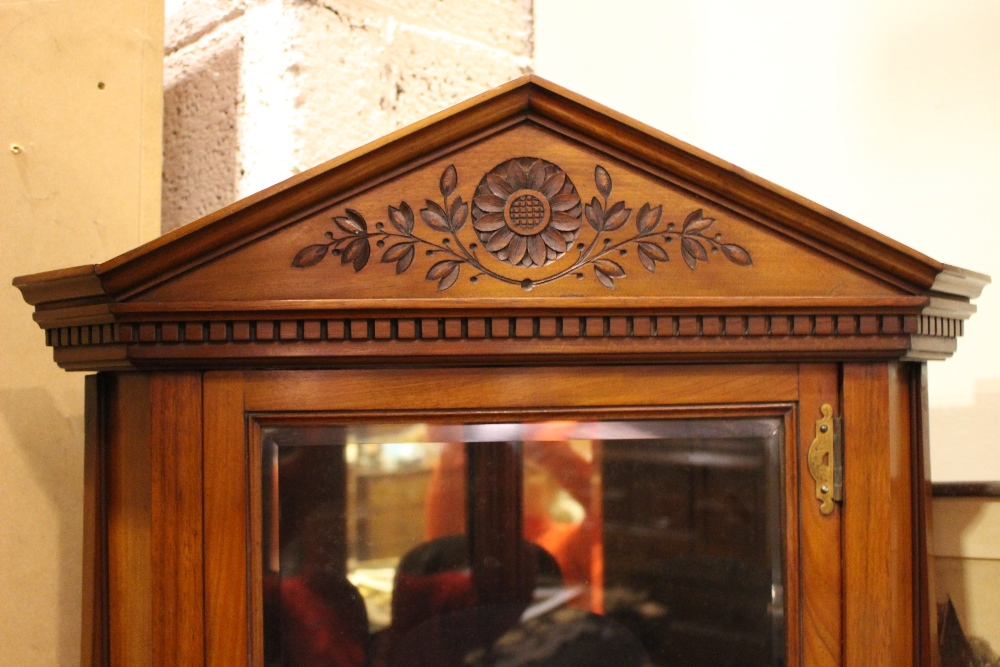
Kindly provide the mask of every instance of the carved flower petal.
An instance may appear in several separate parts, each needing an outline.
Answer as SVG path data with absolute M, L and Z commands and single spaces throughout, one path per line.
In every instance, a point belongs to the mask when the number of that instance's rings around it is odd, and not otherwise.
M 517 234 L 514 234 L 508 246 L 509 256 L 509 261 L 515 265 L 521 262 L 526 253 L 527 245 L 525 237 Z
M 474 228 L 478 231 L 483 232 L 491 232 L 496 231 L 507 225 L 501 213 L 487 213 L 473 223 Z
M 541 266 L 545 263 L 546 255 L 546 244 L 540 234 L 528 237 L 527 242 L 527 251 L 532 261 L 536 265 Z
M 504 228 L 495 233 L 485 244 L 485 247 L 490 251 L 497 251 L 508 246 L 515 233 L 509 228 Z
M 558 194 L 550 200 L 551 209 L 558 212 L 567 211 L 571 209 L 580 203 L 580 197 L 575 194 Z
M 560 212 L 554 212 L 552 215 L 550 226 L 560 231 L 576 231 L 581 225 L 581 221 L 577 218 L 571 217 L 570 215 Z
M 542 239 L 545 245 L 557 252 L 565 252 L 567 248 L 566 242 L 561 234 L 550 227 L 542 231 L 537 237 Z
M 496 174 L 491 173 L 486 176 L 486 181 L 490 191 L 495 195 L 504 199 L 505 199 L 511 195 L 512 191 L 506 181 Z
M 505 205 L 505 200 L 494 195 L 481 195 L 474 198 L 474 203 L 482 210 L 491 213 L 502 213 Z
M 557 171 L 557 172 L 544 182 L 544 183 L 538 190 L 550 200 L 559 193 L 562 189 L 566 179 L 566 173 L 562 171 Z
M 526 184 L 526 180 L 524 170 L 516 160 L 511 160 L 508 165 L 507 181 L 512 191 L 524 189 Z
M 528 172 L 527 181 L 527 188 L 529 189 L 538 191 L 542 186 L 545 181 L 545 168 L 541 160 L 536 160 L 531 166 Z

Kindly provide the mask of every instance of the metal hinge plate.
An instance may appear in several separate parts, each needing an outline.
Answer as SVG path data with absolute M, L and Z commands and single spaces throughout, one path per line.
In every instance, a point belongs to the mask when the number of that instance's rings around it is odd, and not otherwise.
M 833 512 L 835 502 L 843 502 L 843 457 L 841 436 L 842 430 L 842 418 L 833 416 L 833 408 L 827 403 L 821 406 L 822 418 L 816 422 L 816 436 L 808 451 L 808 468 L 815 482 L 816 497 L 820 502 L 821 514 L 828 515 Z

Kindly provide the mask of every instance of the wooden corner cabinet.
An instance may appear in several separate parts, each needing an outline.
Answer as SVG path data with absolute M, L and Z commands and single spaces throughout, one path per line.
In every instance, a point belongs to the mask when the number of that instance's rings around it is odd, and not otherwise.
M 286 181 L 100 265 L 70 268 L 15 279 L 60 367 L 98 373 L 87 377 L 83 662 L 92 666 L 469 667 L 828 667 L 933 666 L 936 638 L 928 566 L 929 503 L 925 361 L 949 357 L 988 277 L 940 263 L 748 173 L 530 75 Z

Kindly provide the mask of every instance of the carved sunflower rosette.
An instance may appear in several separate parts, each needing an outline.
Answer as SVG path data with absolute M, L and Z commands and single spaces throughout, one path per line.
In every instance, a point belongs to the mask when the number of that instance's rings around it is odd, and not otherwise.
M 581 199 L 574 184 L 564 171 L 550 162 L 535 158 L 515 158 L 499 164 L 484 176 L 478 185 L 472 208 L 473 226 L 485 249 L 502 262 L 526 268 L 546 266 L 566 254 L 579 234 L 582 211 Z
M 701 209 L 687 213 L 682 224 L 668 223 L 661 227 L 662 205 L 643 204 L 634 218 L 634 232 L 621 233 L 634 216 L 624 200 L 610 203 L 614 185 L 610 174 L 602 165 L 595 165 L 594 184 L 598 195 L 585 205 L 572 179 L 560 166 L 538 157 L 516 157 L 500 163 L 482 177 L 470 203 L 455 195 L 460 180 L 456 168 L 450 164 L 442 174 L 438 186 L 443 201 L 425 200 L 426 206 L 420 209 L 421 228 L 417 228 L 415 212 L 406 201 L 386 207 L 389 224 L 376 222 L 372 231 L 362 212 L 347 208 L 344 215 L 333 215 L 335 230 L 326 232 L 327 242 L 310 245 L 299 251 L 292 261 L 293 268 L 313 267 L 329 255 L 341 257 L 341 264 L 349 264 L 359 273 L 369 262 L 372 241 L 382 250 L 381 263 L 393 263 L 397 276 L 411 268 L 418 247 L 435 260 L 424 277 L 436 283 L 439 291 L 451 288 L 464 273 L 472 284 L 483 276 L 527 290 L 571 276 L 584 280 L 589 269 L 598 283 L 611 290 L 629 273 L 622 263 L 632 250 L 640 266 L 655 274 L 658 264 L 671 260 L 667 248 L 674 240 L 687 267 L 692 270 L 717 252 L 737 266 L 753 266 L 749 251 L 736 244 L 724 243 L 722 234 L 714 229 L 715 219 L 705 217 Z M 502 264 L 517 270 L 515 277 L 480 257 L 480 243 L 483 250 Z M 595 235 L 578 241 L 585 219 Z M 541 270 L 555 264 L 548 272 L 525 278 L 524 270 Z M 474 238 L 464 230 L 471 215 Z M 572 261 L 562 259 L 575 248 L 577 255 Z

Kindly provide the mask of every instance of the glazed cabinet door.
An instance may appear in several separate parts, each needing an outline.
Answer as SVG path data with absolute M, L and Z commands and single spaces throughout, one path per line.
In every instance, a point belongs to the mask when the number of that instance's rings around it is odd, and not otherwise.
M 369 370 L 296 372 L 206 373 L 204 381 L 205 656 L 207 665 L 301 666 L 544 665 L 834 666 L 842 664 L 841 507 L 823 514 L 806 458 L 825 404 L 839 412 L 838 371 L 834 365 L 765 365 Z

